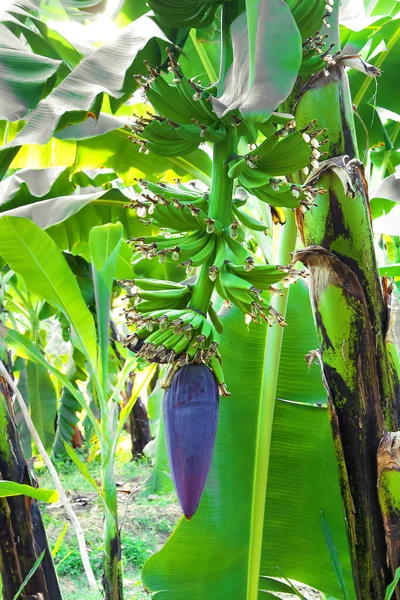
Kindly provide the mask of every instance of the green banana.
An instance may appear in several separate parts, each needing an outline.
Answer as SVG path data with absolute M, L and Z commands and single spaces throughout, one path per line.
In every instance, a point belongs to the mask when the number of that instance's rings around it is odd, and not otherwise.
M 138 312 L 151 311 L 160 309 L 165 308 L 165 309 L 172 308 L 184 308 L 188 299 L 187 295 L 182 297 L 154 298 L 151 300 L 144 300 L 138 303 L 137 308 Z
M 178 187 L 176 188 L 166 184 L 156 184 L 152 182 L 144 180 L 139 181 L 139 183 L 155 195 L 159 195 L 164 197 L 168 200 L 172 200 L 176 198 L 182 202 L 191 202 L 193 203 L 199 200 L 205 198 L 203 194 L 198 192 L 185 189 L 182 189 Z
M 212 332 L 212 327 L 211 325 L 206 318 L 203 318 L 203 320 L 200 333 L 199 335 L 205 336 L 206 340 L 209 338 Z
M 177 28 L 189 29 L 193 27 L 206 27 L 213 22 L 219 4 L 207 2 L 201 3 L 184 2 L 180 3 L 176 2 L 172 5 L 161 0 L 149 0 L 149 5 L 161 22 L 166 25 L 174 29 Z
M 176 354 L 180 354 L 185 351 L 190 342 L 190 338 L 189 340 L 185 335 L 186 334 L 182 334 L 182 337 L 176 342 L 172 348 Z
M 190 261 L 191 266 L 196 267 L 201 266 L 204 262 L 208 260 L 214 249 L 215 248 L 216 238 L 213 234 L 212 236 L 208 236 L 208 240 L 201 250 L 200 250 L 195 254 L 187 257 L 186 260 Z
M 224 237 L 227 244 L 232 253 L 244 264 L 250 255 L 251 257 L 251 252 L 243 247 L 239 242 L 231 238 L 229 231 L 224 230 Z
M 180 123 L 191 125 L 192 113 L 187 110 L 186 102 L 183 101 L 178 91 L 177 86 L 171 85 L 161 76 L 155 78 L 146 93 L 148 99 L 152 105 L 160 114 Z M 153 101 L 153 96 L 155 96 L 155 104 Z
M 233 212 L 245 227 L 247 227 L 252 230 L 261 231 L 265 233 L 268 229 L 265 223 L 261 222 L 242 210 L 238 208 L 233 206 L 232 208 Z
M 251 169 L 246 166 L 246 169 L 239 175 L 238 180 L 239 185 L 240 185 L 251 193 L 256 194 L 258 188 L 268 185 L 269 180 L 268 176 L 264 173 L 255 169 Z
M 168 238 L 163 236 L 151 237 L 135 238 L 136 242 L 136 246 L 140 251 L 142 247 L 146 248 L 152 246 L 158 251 L 161 250 L 167 250 L 173 247 L 184 247 L 191 251 L 198 250 L 206 240 L 204 231 L 197 231 L 191 235 L 172 237 Z
M 219 334 L 222 334 L 224 328 L 222 323 L 218 316 L 218 315 L 214 308 L 212 304 L 211 303 L 208 310 L 208 314 L 215 329 Z
M 177 299 L 185 297 L 190 294 L 190 290 L 186 285 L 180 289 L 158 290 L 148 291 L 144 290 L 139 293 L 139 297 L 143 300 L 151 301 L 155 300 L 155 301 L 162 298 L 167 299 L 171 298 L 172 299 Z
M 209 361 L 209 365 L 214 374 L 216 380 L 220 387 L 221 385 L 225 386 L 224 381 L 224 376 L 221 363 L 219 359 L 215 356 L 212 356 Z M 221 394 L 223 395 L 228 395 L 230 394 L 226 391 L 226 393 Z M 221 392 L 221 387 L 220 390 Z
M 166 206 L 159 203 L 155 207 L 152 216 L 152 222 L 156 225 L 173 229 L 177 231 L 193 231 L 199 228 L 198 220 L 191 214 L 190 210 L 186 207 L 179 209 L 172 205 Z
M 189 341 L 185 338 L 184 333 L 175 334 L 174 335 L 172 331 L 170 331 L 170 336 L 163 344 L 167 350 L 172 350 L 177 343 L 184 338 L 187 343 Z
M 250 157 L 257 157 L 257 163 L 261 159 L 265 158 L 267 156 L 274 150 L 278 143 L 280 139 L 276 134 L 274 134 L 264 140 L 261 144 L 247 154 Z
M 239 302 L 244 305 L 248 305 L 251 307 L 252 302 L 253 302 L 257 299 L 250 294 L 250 290 L 251 286 L 248 285 L 247 288 L 238 286 L 234 287 L 231 285 L 231 281 L 235 282 L 227 277 L 221 276 L 219 280 L 220 285 L 224 293 L 224 296 L 231 300 L 236 304 Z
M 251 313 L 251 307 L 248 303 L 244 303 L 239 299 L 234 296 L 228 288 L 224 288 L 220 283 L 218 279 L 216 283 L 216 288 L 219 295 L 226 300 L 232 304 L 237 306 L 244 314 Z
M 220 283 L 223 288 L 230 290 L 242 290 L 248 293 L 257 292 L 257 288 L 254 286 L 247 280 L 238 275 L 231 273 L 227 269 L 223 269 L 220 275 Z M 243 269 L 241 273 L 246 273 Z
M 210 125 L 216 121 L 218 117 L 213 113 L 210 102 L 201 102 L 201 95 L 202 89 L 185 77 L 182 77 L 177 85 L 178 91 L 187 104 L 192 113 L 192 117 L 199 120 L 202 125 Z M 194 99 L 199 95 L 198 99 Z M 196 89 L 200 90 L 197 93 Z
M 280 142 L 273 144 L 272 150 L 265 154 L 261 154 L 260 148 L 269 141 L 270 137 L 253 152 L 259 156 L 257 162 L 257 169 L 271 176 L 278 176 L 287 175 L 299 171 L 309 165 L 312 152 L 310 146 L 304 139 L 301 131 L 296 131 L 282 138 L 276 136 L 272 136 Z
M 189 142 L 183 139 L 171 141 L 167 140 L 164 142 L 156 142 L 158 143 L 148 142 L 146 143 L 146 147 L 149 151 L 160 156 L 167 156 L 165 157 L 174 156 L 185 155 L 190 153 L 197 149 L 199 144 L 197 143 Z
M 278 282 L 288 274 L 278 269 L 277 269 L 275 265 L 255 265 L 252 270 L 248 271 L 244 270 L 243 266 L 230 263 L 226 263 L 226 269 L 227 271 L 245 280 L 258 289 L 263 290 L 268 290 L 270 286 Z
M 163 344 L 165 340 L 167 340 L 169 336 L 170 332 L 168 330 L 166 331 L 158 331 L 153 333 L 146 339 L 146 343 L 151 343 L 155 345 L 155 346 L 159 346 Z
M 229 164 L 228 176 L 232 179 L 235 179 L 239 177 L 248 167 L 246 161 L 247 160 L 243 157 L 239 158 L 238 156 L 239 159 L 232 159 Z
M 223 267 L 225 261 L 226 253 L 225 241 L 221 238 L 217 238 L 216 245 L 216 252 L 213 265 L 209 267 L 209 275 L 210 279 L 214 281 L 217 278 L 218 274 Z
M 153 291 L 160 290 L 173 290 L 171 289 L 181 290 L 185 288 L 181 283 L 177 282 L 160 280 L 148 278 L 138 278 L 133 280 L 133 284 L 143 290 Z
M 299 198 L 294 197 L 291 192 L 283 191 L 277 191 L 273 190 L 271 186 L 268 185 L 263 188 L 258 188 L 252 191 L 253 194 L 257 196 L 258 199 L 264 202 L 276 207 L 297 208 L 300 204 Z

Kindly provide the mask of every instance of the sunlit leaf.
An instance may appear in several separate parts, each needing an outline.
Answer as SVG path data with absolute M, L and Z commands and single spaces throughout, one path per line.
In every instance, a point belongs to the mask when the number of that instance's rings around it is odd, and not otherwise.
M 302 57 L 301 38 L 292 14 L 283 0 L 261 0 L 256 6 L 257 14 L 257 28 L 253 48 L 248 49 L 251 39 L 248 34 L 248 18 L 244 12 L 232 23 L 233 64 L 226 77 L 223 95 L 212 103 L 215 111 L 219 117 L 237 108 L 248 120 L 265 121 L 284 99 L 289 95 L 297 76 Z M 254 65 L 250 64 L 249 54 L 253 50 Z

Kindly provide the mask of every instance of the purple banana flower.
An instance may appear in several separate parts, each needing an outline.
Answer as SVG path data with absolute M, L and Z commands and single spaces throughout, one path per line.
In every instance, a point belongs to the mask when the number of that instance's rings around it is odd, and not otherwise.
M 172 476 L 177 494 L 184 514 L 189 521 L 196 511 L 200 501 L 206 481 L 212 458 L 218 421 L 219 402 L 218 387 L 211 371 L 205 364 L 191 364 L 179 369 L 173 379 L 171 385 L 164 395 L 163 404 L 163 412 L 167 447 Z

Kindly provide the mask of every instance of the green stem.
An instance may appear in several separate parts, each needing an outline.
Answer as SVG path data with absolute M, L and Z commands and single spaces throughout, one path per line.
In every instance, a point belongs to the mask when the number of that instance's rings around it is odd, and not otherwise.
M 193 44 L 208 77 L 211 83 L 215 83 L 217 80 L 217 75 L 211 62 L 204 48 L 202 43 L 197 40 L 197 34 L 195 30 L 191 28 L 190 33 L 190 38 Z
M 113 443 L 116 430 L 116 421 L 117 417 L 115 409 L 110 408 L 106 419 L 102 418 L 102 435 L 101 444 L 102 466 L 102 479 L 104 500 L 107 507 L 105 512 L 104 531 L 104 591 L 106 600 L 123 600 L 123 580 L 121 554 L 121 547 L 120 534 L 118 528 L 118 520 L 117 497 L 115 474 L 115 452 L 116 448 Z
M 216 220 L 222 223 L 224 229 L 230 225 L 231 213 L 231 207 L 233 191 L 233 180 L 228 177 L 228 165 L 226 164 L 227 157 L 235 153 L 237 145 L 237 140 L 236 131 L 232 128 L 227 129 L 226 139 L 222 142 L 214 144 L 213 153 L 213 159 L 212 178 L 208 214 L 209 218 Z M 209 306 L 215 283 L 209 279 L 208 270 L 213 263 L 214 255 L 212 255 L 209 260 L 201 266 L 198 278 L 197 278 L 190 306 L 206 314 Z
M 237 142 L 237 137 L 235 129 L 231 127 L 227 128 L 226 139 L 222 142 L 214 144 L 213 157 L 212 179 L 209 206 L 209 217 L 218 220 L 226 227 L 230 225 L 232 196 L 233 190 L 233 181 L 228 175 L 228 164 L 226 164 L 227 158 L 236 152 Z
M 265 348 L 261 397 L 256 444 L 256 452 L 253 483 L 253 502 L 250 535 L 250 550 L 248 568 L 248 584 L 246 600 L 257 600 L 259 596 L 259 581 L 264 517 L 272 430 L 281 348 L 283 336 L 283 328 L 275 324 L 267 333 Z M 288 210 L 286 224 L 282 227 L 275 262 L 279 264 L 286 264 L 291 262 L 290 253 L 295 250 L 297 235 L 297 230 L 294 214 Z M 272 302 L 273 307 L 285 316 L 287 306 L 289 289 L 283 289 L 283 296 L 276 297 Z

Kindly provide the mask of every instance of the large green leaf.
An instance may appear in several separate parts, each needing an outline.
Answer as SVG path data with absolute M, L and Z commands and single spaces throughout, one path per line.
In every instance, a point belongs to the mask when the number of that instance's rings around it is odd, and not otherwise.
M 51 28 L 41 19 L 35 18 L 32 14 L 28 20 L 35 25 L 35 29 L 25 25 L 26 21 L 26 11 L 15 9 L 5 14 L 3 18 L 4 25 L 17 34 L 21 32 L 35 54 L 40 54 L 47 57 L 63 61 L 63 65 L 60 68 L 65 77 L 81 60 L 83 55 L 77 50 L 57 31 Z
M 211 168 L 211 160 L 205 151 L 199 149 L 182 157 L 169 157 L 167 162 L 164 157 L 157 156 L 153 153 L 146 155 L 140 153 L 137 144 L 131 144 L 129 130 L 118 129 L 95 138 L 81 139 L 77 144 L 76 160 L 74 167 L 76 172 L 85 168 L 110 168 L 116 172 L 127 186 L 134 184 L 136 178 L 161 178 L 171 168 L 180 176 L 189 174 L 192 178 L 199 179 L 206 184 L 210 184 Z
M 55 437 L 55 425 L 57 410 L 57 397 L 55 389 L 48 372 L 44 366 L 27 360 L 26 366 L 27 390 L 30 412 L 32 420 L 43 444 L 47 452 L 51 452 Z
M 19 40 L 15 37 L 16 43 L 11 47 L 0 47 L 0 119 L 7 119 L 11 121 L 22 119 L 27 114 L 29 110 L 35 108 L 40 99 L 48 81 L 55 73 L 61 64 L 61 60 L 56 60 L 29 52 Z M 7 32 L 7 37 L 12 35 L 4 25 L 0 24 L 0 37 Z M 15 48 L 19 43 L 20 49 Z
M 61 223 L 80 211 L 83 208 L 97 201 L 99 205 L 114 206 L 122 209 L 131 201 L 117 187 L 107 191 L 101 190 L 93 193 L 68 195 L 35 202 L 9 210 L 1 211 L 2 216 L 19 217 L 23 217 L 32 221 L 37 224 L 40 228 L 45 229 Z
M 103 92 L 117 98 L 122 96 L 128 87 L 132 91 L 135 87 L 132 83 L 132 77 L 126 77 L 128 71 L 132 66 L 140 51 L 144 49 L 149 40 L 155 37 L 166 40 L 165 35 L 151 18 L 144 16 L 139 20 L 125 28 L 117 38 L 111 42 L 102 46 L 80 62 L 76 68 L 48 95 L 28 117 L 25 127 L 9 142 L 9 146 L 19 146 L 25 144 L 46 144 L 51 138 L 56 127 L 63 128 L 71 123 L 83 121 L 88 111 L 96 114 L 100 112 Z
M 54 242 L 49 235 L 32 222 L 18 217 L 0 217 L 0 254 L 15 272 L 22 276 L 29 290 L 36 294 L 63 312 L 70 322 L 80 349 L 84 351 L 95 372 L 96 352 L 96 336 L 93 318 L 84 301 L 76 281 L 64 258 Z
M 289 297 L 286 319 L 289 325 L 284 331 L 277 389 L 277 397 L 280 399 L 311 404 L 320 404 L 326 402 L 326 392 L 322 382 L 320 366 L 315 363 L 309 369 L 306 364 L 305 356 L 308 352 L 319 348 L 319 341 L 315 329 L 309 297 L 309 289 L 307 283 L 303 280 L 299 280 L 296 284 L 291 286 Z
M 261 121 L 266 120 L 288 96 L 292 89 L 297 77 L 302 58 L 302 45 L 300 33 L 290 10 L 283 0 L 261 0 L 255 3 L 246 3 L 246 12 L 241 14 L 232 24 L 233 63 L 226 76 L 223 95 L 217 100 L 213 101 L 213 107 L 219 117 L 232 110 L 238 109 L 247 119 Z
M 89 238 L 89 244 L 95 293 L 96 308 L 99 338 L 99 366 L 104 393 L 107 395 L 108 379 L 108 361 L 109 327 L 112 288 L 117 266 L 117 262 L 122 242 L 123 228 L 121 223 L 114 223 L 92 228 Z
M 393 19 L 384 23 L 373 35 L 370 40 L 369 51 L 366 60 L 382 70 L 382 75 L 376 84 L 374 78 L 367 77 L 362 73 L 355 71 L 350 71 L 350 80 L 354 103 L 358 106 L 362 103 L 373 101 L 373 103 L 390 110 L 396 113 L 400 113 L 400 102 L 397 94 L 392 92 L 397 88 L 398 65 L 400 54 L 400 23 L 399 19 Z
M 253 475 L 258 414 L 262 376 L 260 366 L 263 362 L 265 329 L 250 325 L 249 332 L 234 309 L 223 317 L 225 329 L 222 341 L 222 351 L 226 380 L 232 396 L 221 399 L 219 422 L 214 456 L 205 491 L 197 512 L 189 522 L 181 519 L 176 530 L 159 553 L 150 558 L 144 567 L 143 578 L 145 586 L 156 593 L 156 600 L 218 600 L 248 600 L 248 575 L 253 494 Z M 327 521 L 334 532 L 334 541 L 340 557 L 348 587 L 352 591 L 352 581 L 337 470 L 327 410 L 278 400 L 275 413 L 264 524 L 260 523 L 264 530 L 260 575 L 279 577 L 278 566 L 286 577 L 302 581 L 341 599 L 340 587 L 336 579 L 320 522 L 320 509 L 324 509 Z M 299 336 L 305 333 L 299 329 Z
M 29 485 L 21 484 L 12 481 L 0 480 L 0 498 L 21 495 L 23 495 L 43 501 L 53 503 L 58 501 L 58 492 L 55 490 L 49 490 L 42 488 L 35 488 Z

